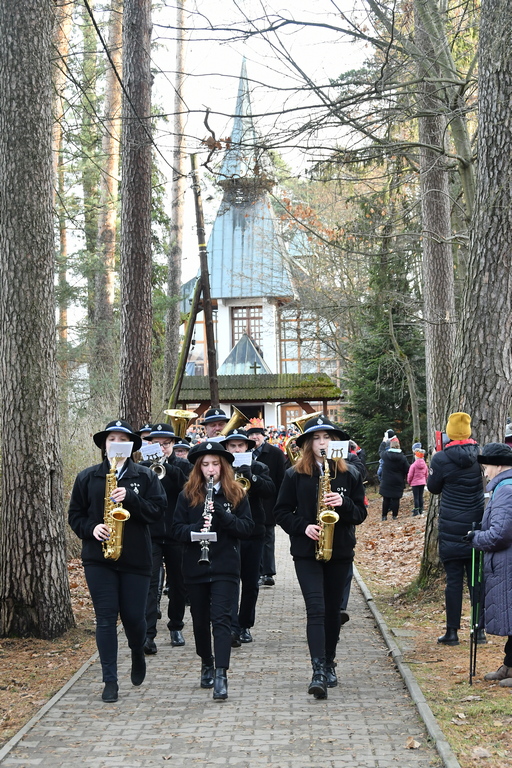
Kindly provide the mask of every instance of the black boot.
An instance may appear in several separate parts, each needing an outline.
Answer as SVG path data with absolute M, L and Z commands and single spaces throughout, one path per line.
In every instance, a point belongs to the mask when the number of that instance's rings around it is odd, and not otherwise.
M 132 659 L 131 674 L 131 681 L 133 685 L 140 686 L 144 680 L 146 675 L 146 662 L 143 648 L 139 651 L 132 650 L 131 655 Z
M 327 686 L 325 662 L 325 658 L 312 658 L 313 674 L 311 682 L 308 688 L 308 694 L 313 694 L 316 699 L 323 699 L 327 698 Z
M 443 636 L 438 637 L 437 643 L 449 646 L 454 646 L 459 644 L 458 634 L 457 633 L 457 629 L 451 627 L 447 627 L 446 632 Z
M 203 661 L 201 669 L 201 683 L 200 681 L 201 688 L 212 688 L 214 685 L 214 676 L 215 672 L 213 660 L 213 657 L 207 661 L 208 662 Z
M 227 690 L 227 668 L 216 668 L 215 671 L 214 685 L 213 698 L 215 700 L 223 700 L 227 699 L 228 695 Z
M 485 630 L 484 628 L 479 628 L 477 631 L 476 640 L 476 644 L 479 645 L 487 644 L 487 639 L 486 635 Z
M 332 688 L 337 686 L 338 682 L 335 670 L 336 664 L 333 659 L 328 658 L 326 661 L 326 683 L 328 688 Z
M 118 701 L 118 683 L 115 681 L 107 681 L 104 685 L 104 689 L 102 693 L 102 700 L 105 702 L 112 703 Z

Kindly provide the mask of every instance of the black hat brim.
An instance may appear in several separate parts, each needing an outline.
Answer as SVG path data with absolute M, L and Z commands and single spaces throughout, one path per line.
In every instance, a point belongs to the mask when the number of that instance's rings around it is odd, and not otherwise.
M 234 455 L 229 452 L 220 442 L 216 443 L 208 441 L 203 442 L 191 447 L 188 455 L 188 459 L 191 463 L 195 463 L 200 457 L 207 455 L 218 455 L 225 458 L 231 465 L 234 461 Z M 209 444 L 210 448 L 205 447 Z
M 97 447 L 101 449 L 104 447 L 106 439 L 108 435 L 115 431 L 119 431 L 128 436 L 133 443 L 133 452 L 137 451 L 141 448 L 142 444 L 142 438 L 135 433 L 128 432 L 123 429 L 118 428 L 116 429 L 104 430 L 93 435 L 93 440 Z
M 512 454 L 509 456 L 498 455 L 494 454 L 495 455 L 487 455 L 489 456 L 479 455 L 477 458 L 478 463 L 486 465 L 501 466 L 512 466 Z
M 296 445 L 300 448 L 308 438 L 316 432 L 323 431 L 328 432 L 332 439 L 342 441 L 347 441 L 351 439 L 348 434 L 341 430 L 331 428 L 327 425 L 318 425 L 317 427 L 299 435 L 295 439 Z

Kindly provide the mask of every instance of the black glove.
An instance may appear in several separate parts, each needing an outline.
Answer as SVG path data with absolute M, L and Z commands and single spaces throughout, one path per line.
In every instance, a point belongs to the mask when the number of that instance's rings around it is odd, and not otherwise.
M 191 526 L 191 531 L 195 532 L 199 532 L 203 529 L 205 524 L 203 516 L 201 516 L 201 518 Z
M 467 543 L 471 543 L 475 535 L 475 531 L 474 530 L 470 530 L 463 538 L 462 536 L 462 541 L 466 542 Z
M 252 471 L 250 466 L 248 465 L 241 465 L 243 466 L 236 467 L 235 472 L 238 474 L 243 475 L 246 479 L 251 480 L 252 478 Z
M 215 508 L 214 517 L 215 523 L 219 528 L 223 528 L 227 526 L 233 518 L 232 514 L 229 510 L 222 506 L 217 506 L 216 504 Z

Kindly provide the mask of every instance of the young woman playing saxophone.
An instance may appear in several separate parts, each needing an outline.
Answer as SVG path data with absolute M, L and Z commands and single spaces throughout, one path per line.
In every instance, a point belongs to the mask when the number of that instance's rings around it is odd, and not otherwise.
M 276 521 L 290 536 L 292 555 L 298 580 L 305 602 L 307 618 L 307 638 L 314 675 L 307 691 L 319 700 L 327 697 L 327 688 L 337 686 L 335 656 L 341 623 L 340 613 L 344 587 L 354 555 L 355 537 L 354 527 L 364 521 L 367 515 L 361 474 L 342 459 L 328 461 L 330 490 L 323 488 L 325 453 L 331 440 L 349 440 L 348 436 L 324 416 L 317 416 L 306 423 L 303 433 L 297 437 L 296 443 L 302 450 L 302 457 L 286 472 L 274 510 Z M 324 529 L 320 520 L 327 509 L 332 509 L 339 517 L 330 531 Z

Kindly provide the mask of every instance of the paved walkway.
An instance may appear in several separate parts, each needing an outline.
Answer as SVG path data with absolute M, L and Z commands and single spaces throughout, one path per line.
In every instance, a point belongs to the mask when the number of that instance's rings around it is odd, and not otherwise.
M 164 622 L 157 637 L 158 655 L 149 658 L 146 682 L 138 689 L 129 682 L 129 652 L 123 638 L 120 654 L 120 698 L 116 704 L 102 704 L 100 668 L 97 660 L 1 761 L 2 767 L 83 768 L 153 768 L 168 763 L 175 768 L 214 766 L 235 766 L 243 768 L 425 768 L 440 765 L 440 761 L 397 671 L 357 585 L 352 588 L 349 623 L 343 627 L 338 652 L 339 687 L 329 690 L 329 698 L 321 702 L 306 694 L 311 672 L 305 638 L 305 620 L 303 604 L 288 551 L 287 537 L 280 532 L 277 543 L 279 571 L 275 588 L 261 588 L 253 643 L 233 650 L 227 702 L 212 702 L 212 692 L 199 687 L 200 663 L 194 652 L 190 618 L 187 614 L 185 629 L 186 647 L 171 648 Z M 419 749 L 408 749 L 405 745 L 410 736 L 422 744 Z

